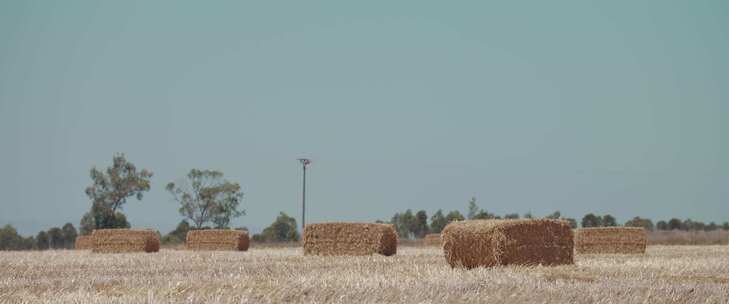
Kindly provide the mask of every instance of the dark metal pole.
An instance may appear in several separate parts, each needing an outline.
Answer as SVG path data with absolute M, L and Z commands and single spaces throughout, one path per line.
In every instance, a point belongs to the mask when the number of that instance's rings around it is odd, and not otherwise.
M 305 205 L 306 199 L 306 171 L 307 167 L 305 163 L 303 165 L 303 180 L 302 201 L 302 234 L 303 234 L 305 227 L 305 213 L 306 203 Z

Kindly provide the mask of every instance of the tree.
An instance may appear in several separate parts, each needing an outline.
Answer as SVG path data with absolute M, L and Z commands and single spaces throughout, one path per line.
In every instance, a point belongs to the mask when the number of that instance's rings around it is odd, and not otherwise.
M 179 211 L 181 215 L 191 220 L 196 228 L 200 228 L 206 223 L 213 223 L 216 228 L 228 228 L 231 219 L 240 216 L 245 215 L 245 210 L 238 210 L 240 204 L 243 198 L 240 185 L 236 183 L 229 182 L 223 178 L 223 173 L 218 171 L 193 169 L 187 175 L 188 181 L 178 184 L 171 182 L 167 184 L 166 189 L 180 205 Z
M 573 218 L 563 218 L 563 220 L 567 221 L 572 229 L 576 229 L 577 227 L 577 221 Z
M 611 227 L 618 226 L 617 221 L 614 217 L 608 214 L 602 217 L 602 226 L 605 227 Z
M 185 242 L 187 233 L 192 229 L 189 224 L 186 220 L 182 220 L 173 231 L 170 232 L 161 239 L 162 243 L 167 244 L 177 244 Z
M 260 235 L 255 235 L 253 240 L 260 241 L 276 241 L 280 242 L 287 241 L 298 241 L 300 238 L 297 228 L 296 220 L 281 211 L 279 215 L 276 219 L 270 226 L 264 229 Z
M 410 230 L 416 238 L 423 238 L 429 231 L 427 220 L 428 220 L 427 214 L 425 210 L 419 210 L 415 215 L 415 219 L 412 226 Z
M 64 242 L 63 233 L 61 229 L 57 227 L 52 228 L 48 230 L 48 235 L 50 247 L 52 249 L 60 249 L 64 247 Z
M 729 230 L 729 222 L 724 222 L 722 225 L 722 229 L 725 230 Z
M 710 222 L 705 228 L 706 231 L 714 231 L 719 229 L 719 226 L 714 222 Z
M 117 154 L 113 156 L 113 162 L 112 166 L 107 168 L 105 173 L 93 167 L 90 171 L 90 176 L 93 182 L 91 186 L 87 187 L 85 191 L 87 195 L 92 201 L 92 203 L 99 203 L 108 208 L 114 213 L 125 204 L 128 197 L 135 197 L 141 201 L 145 192 L 150 190 L 150 179 L 153 173 L 145 169 L 138 171 L 134 164 L 126 160 L 124 154 Z
M 654 229 L 654 225 L 650 219 L 645 219 L 638 216 L 637 216 L 632 219 L 626 222 L 625 222 L 624 226 L 629 227 L 641 227 L 647 230 L 651 231 Z
M 668 230 L 678 230 L 682 229 L 682 224 L 683 224 L 681 220 L 676 218 L 673 218 L 668 221 Z
M 545 216 L 546 219 L 560 219 L 561 215 L 560 211 L 555 211 L 555 212 L 549 215 Z
M 519 219 L 519 214 L 517 213 L 510 213 L 512 214 L 508 214 L 504 215 L 504 218 L 507 219 Z
M 131 226 L 127 220 L 125 215 L 119 211 L 115 212 L 110 208 L 101 203 L 96 202 L 92 204 L 91 210 L 84 215 L 81 220 L 80 227 L 81 235 L 90 235 L 94 229 L 126 228 L 130 228 Z
M 482 209 L 477 213 L 476 213 L 472 219 L 498 219 L 499 217 L 494 214 L 488 212 Z
M 76 228 L 71 223 L 67 223 L 61 228 L 62 232 L 62 236 L 64 245 L 63 248 L 69 249 L 73 249 L 75 246 L 75 240 L 78 234 Z
M 0 250 L 16 250 L 22 245 L 23 239 L 17 232 L 17 231 L 13 226 L 8 224 L 3 227 L 0 231 Z
M 396 213 L 391 220 L 391 224 L 393 224 L 399 237 L 403 239 L 411 239 L 414 235 L 412 229 L 415 225 L 416 219 L 412 212 L 413 211 L 409 209 L 402 213 Z
M 40 250 L 45 250 L 49 248 L 49 238 L 47 232 L 43 231 L 40 231 L 37 235 L 35 239 L 36 243 L 36 248 Z
M 446 219 L 448 223 L 450 223 L 454 221 L 461 221 L 465 219 L 464 217 L 459 211 L 455 210 L 450 212 L 446 215 Z
M 591 213 L 590 213 L 586 215 L 585 215 L 582 220 L 582 224 L 581 222 L 583 228 L 596 227 L 601 227 L 602 225 L 602 218 Z
M 432 233 L 440 233 L 443 229 L 448 223 L 448 221 L 444 215 L 441 209 L 440 208 L 437 212 L 432 215 L 430 219 L 431 223 L 430 225 L 430 229 Z
M 531 211 L 529 211 L 527 212 L 523 215 L 524 220 L 525 219 L 533 219 L 533 215 L 532 215 Z
M 476 216 L 480 210 L 480 209 L 476 203 L 476 199 L 477 198 L 473 197 L 469 200 L 468 205 L 468 209 L 467 218 L 470 219 L 475 219 Z

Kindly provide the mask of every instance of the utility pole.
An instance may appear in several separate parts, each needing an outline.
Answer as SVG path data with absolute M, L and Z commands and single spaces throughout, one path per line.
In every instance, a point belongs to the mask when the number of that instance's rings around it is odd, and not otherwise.
M 302 230 L 301 232 L 303 237 L 303 233 L 305 228 L 305 224 L 306 192 L 306 173 L 307 167 L 311 162 L 311 160 L 306 158 L 299 158 L 300 163 L 302 164 L 303 174 L 302 196 Z

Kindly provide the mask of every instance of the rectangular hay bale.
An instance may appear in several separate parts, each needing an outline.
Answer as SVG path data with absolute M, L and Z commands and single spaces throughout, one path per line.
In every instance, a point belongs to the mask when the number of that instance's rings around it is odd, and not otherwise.
M 597 227 L 595 228 L 584 228 L 575 230 L 575 249 L 577 254 L 644 254 L 646 249 L 647 241 L 647 233 L 644 228 L 636 227 Z
M 433 233 L 435 234 L 427 234 L 424 238 L 422 243 L 426 246 L 442 246 L 441 235 L 437 233 Z
M 189 250 L 217 250 L 240 251 L 248 251 L 250 240 L 247 232 L 239 230 L 221 229 L 210 229 L 208 230 L 193 230 L 188 232 L 186 238 L 186 248 Z
M 378 254 L 389 256 L 396 254 L 397 246 L 397 234 L 393 226 L 389 224 L 355 223 L 322 223 L 306 225 L 303 238 L 305 255 L 322 255 L 326 256 L 335 255 L 367 255 Z
M 79 250 L 91 250 L 93 247 L 94 243 L 93 239 L 91 235 L 79 235 L 76 237 L 74 249 Z
M 98 229 L 93 231 L 92 236 L 94 243 L 92 251 L 96 253 L 114 253 L 137 252 L 155 252 L 159 251 L 160 245 L 160 239 L 156 231 L 152 230 L 122 229 Z
M 446 226 L 442 233 L 443 249 L 446 260 L 453 267 L 463 267 L 467 268 L 486 267 L 501 265 L 553 265 L 574 264 L 573 245 L 573 232 L 567 221 L 544 219 L 522 219 L 520 220 L 473 220 L 453 222 Z

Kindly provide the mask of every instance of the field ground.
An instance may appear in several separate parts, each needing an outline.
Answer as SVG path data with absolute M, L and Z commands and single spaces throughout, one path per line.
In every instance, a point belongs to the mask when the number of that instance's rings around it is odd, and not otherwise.
M 729 303 L 729 246 L 650 246 L 645 256 L 619 256 L 609 255 L 577 256 L 576 265 L 555 267 L 502 267 L 475 270 L 453 269 L 446 264 L 439 248 L 401 247 L 395 257 L 317 257 L 303 256 L 300 248 L 253 248 L 247 252 L 195 252 L 167 250 L 151 254 L 95 254 L 81 251 L 0 252 L 0 302 L 53 303 L 208 303 L 326 302 L 347 303 L 359 302 L 376 303 L 465 303 L 469 302 L 492 303 Z

